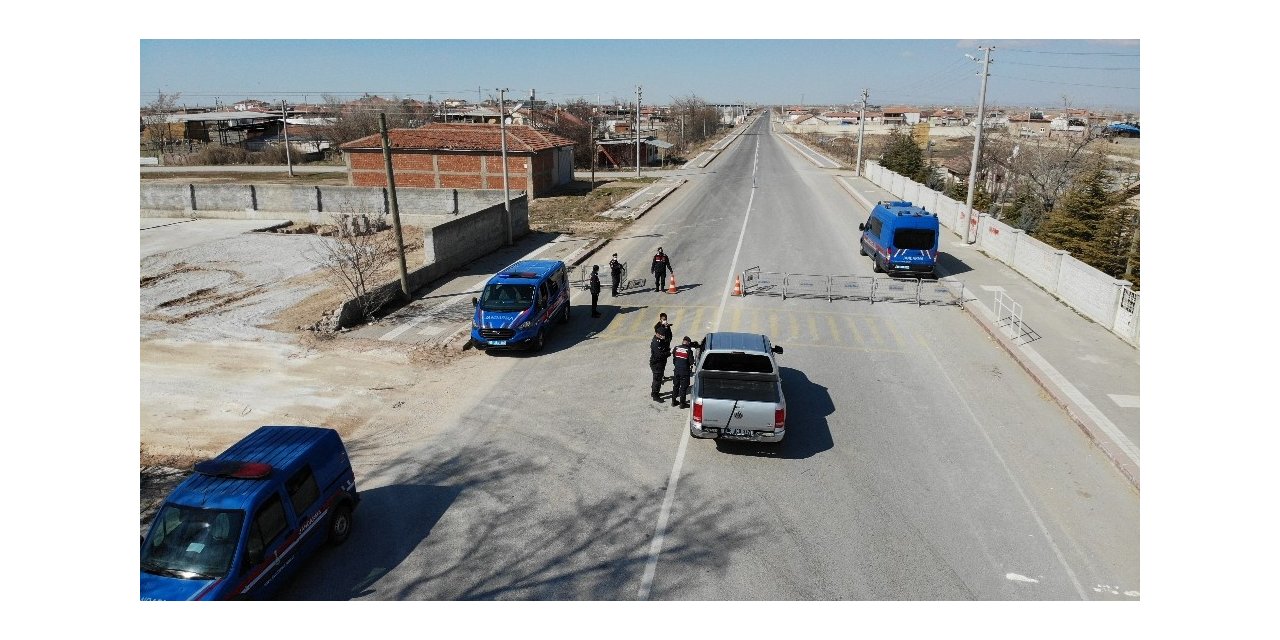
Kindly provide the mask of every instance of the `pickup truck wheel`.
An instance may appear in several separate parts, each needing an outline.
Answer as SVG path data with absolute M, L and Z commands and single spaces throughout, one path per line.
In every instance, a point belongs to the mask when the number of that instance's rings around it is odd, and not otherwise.
M 351 507 L 345 502 L 338 505 L 335 509 L 329 520 L 328 534 L 330 543 L 335 546 L 341 545 L 347 540 L 350 535 L 353 520 Z

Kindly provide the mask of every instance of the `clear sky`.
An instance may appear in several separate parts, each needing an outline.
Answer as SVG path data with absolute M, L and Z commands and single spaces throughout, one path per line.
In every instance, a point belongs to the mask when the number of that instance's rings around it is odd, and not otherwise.
M 527 97 L 533 89 L 541 100 L 633 101 L 639 84 L 644 104 L 664 104 L 692 94 L 711 102 L 824 105 L 854 104 L 866 88 L 872 105 L 977 105 L 981 64 L 980 46 L 994 46 L 987 95 L 987 105 L 1056 109 L 1065 106 L 1132 112 L 1139 110 L 1139 44 L 1137 40 L 1032 39 L 678 39 L 644 40 L 517 39 L 387 39 L 270 39 L 140 40 L 140 105 L 154 100 L 158 92 L 181 94 L 179 104 L 212 106 L 216 98 L 228 104 L 247 98 L 271 101 L 320 102 L 325 94 L 346 99 L 368 94 L 405 98 L 487 98 L 503 86 L 516 101 Z M 624 32 L 646 34 L 643 28 Z

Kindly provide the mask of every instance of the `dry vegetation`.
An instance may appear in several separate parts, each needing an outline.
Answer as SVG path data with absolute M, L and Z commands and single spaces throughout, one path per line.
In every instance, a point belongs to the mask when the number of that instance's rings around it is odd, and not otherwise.
M 537 199 L 529 204 L 530 228 L 535 231 L 599 237 L 611 237 L 628 224 L 629 220 L 608 218 L 599 215 L 631 195 L 637 190 L 655 181 L 655 177 L 597 182 L 595 190 L 591 190 L 589 182 L 577 181 L 560 191 L 559 195 Z

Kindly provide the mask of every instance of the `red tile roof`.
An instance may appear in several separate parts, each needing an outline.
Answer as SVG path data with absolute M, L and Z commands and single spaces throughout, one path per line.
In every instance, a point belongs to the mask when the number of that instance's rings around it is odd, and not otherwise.
M 388 132 L 391 148 L 398 149 L 492 151 L 496 152 L 501 150 L 500 126 L 496 124 L 432 123 L 416 129 L 393 129 Z M 531 153 L 553 148 L 575 145 L 573 140 L 551 133 L 543 132 L 526 125 L 507 125 L 506 130 L 507 152 L 526 152 Z M 381 149 L 381 134 L 374 134 L 341 145 L 340 149 Z

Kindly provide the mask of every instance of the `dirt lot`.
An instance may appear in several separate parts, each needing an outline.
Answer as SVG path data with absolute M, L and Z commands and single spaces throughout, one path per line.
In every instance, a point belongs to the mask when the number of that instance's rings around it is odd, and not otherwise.
M 268 424 L 325 425 L 373 449 L 380 440 L 420 437 L 441 421 L 422 420 L 422 416 L 448 416 L 482 388 L 475 381 L 491 378 L 509 363 L 501 359 L 475 358 L 476 352 L 320 334 L 305 329 L 347 299 L 345 293 L 324 275 L 316 261 L 316 234 L 244 233 L 183 248 L 143 255 L 140 265 L 140 524 L 146 524 L 160 501 L 198 460 L 213 456 L 257 427 Z M 599 184 L 593 193 L 576 185 L 563 195 L 536 200 L 531 206 L 531 226 L 536 230 L 601 236 L 614 234 L 627 223 L 602 220 L 595 215 L 645 184 L 641 181 Z M 408 265 L 422 263 L 422 229 L 405 227 Z M 181 177 L 185 181 L 217 181 L 228 176 L 201 174 Z M 395 280 L 395 266 L 388 263 L 380 280 Z M 288 181 L 288 176 L 266 174 L 263 178 Z

